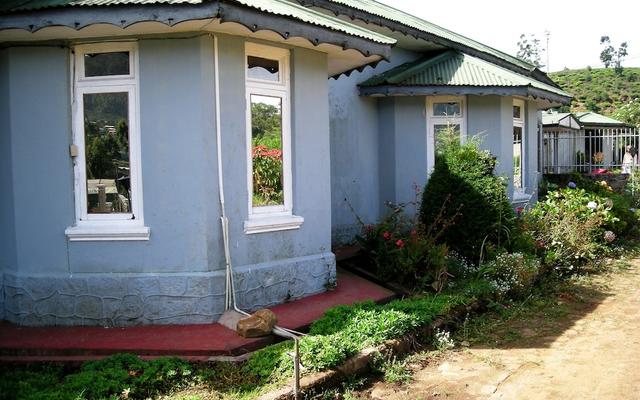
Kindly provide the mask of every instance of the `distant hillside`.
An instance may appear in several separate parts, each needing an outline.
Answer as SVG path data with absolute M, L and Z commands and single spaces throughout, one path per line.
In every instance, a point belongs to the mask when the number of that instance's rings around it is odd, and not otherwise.
M 616 108 L 635 98 L 640 98 L 640 68 L 625 68 L 622 75 L 617 75 L 613 69 L 588 69 L 568 70 L 548 74 L 562 88 L 575 96 L 574 100 L 571 106 L 571 111 L 593 111 L 607 115 L 611 115 Z

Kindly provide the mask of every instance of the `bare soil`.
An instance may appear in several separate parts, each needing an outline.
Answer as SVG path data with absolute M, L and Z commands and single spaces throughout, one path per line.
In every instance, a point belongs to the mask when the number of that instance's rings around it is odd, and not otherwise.
M 437 358 L 413 368 L 414 372 L 412 382 L 401 385 L 377 382 L 355 395 L 359 398 L 392 400 L 443 399 L 463 400 L 478 399 L 596 399 L 601 400 L 640 399 L 640 260 L 635 260 L 628 269 L 598 276 L 580 286 L 579 290 L 559 294 L 555 300 L 560 307 L 536 312 L 495 327 L 479 341 L 472 341 L 469 347 L 441 354 Z

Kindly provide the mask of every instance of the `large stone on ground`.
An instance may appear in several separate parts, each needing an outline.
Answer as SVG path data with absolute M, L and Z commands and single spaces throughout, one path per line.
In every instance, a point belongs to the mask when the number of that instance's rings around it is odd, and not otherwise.
M 270 310 L 266 309 L 262 309 L 249 316 L 238 321 L 237 328 L 238 334 L 246 338 L 252 338 L 265 336 L 271 334 L 277 322 L 277 316 Z

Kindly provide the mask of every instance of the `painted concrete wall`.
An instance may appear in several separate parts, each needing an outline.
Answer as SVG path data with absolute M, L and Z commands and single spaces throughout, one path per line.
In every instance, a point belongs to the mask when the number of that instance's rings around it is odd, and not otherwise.
M 508 192 L 513 194 L 513 174 L 512 165 L 513 149 L 512 145 L 513 135 L 513 99 L 509 97 L 489 96 L 468 96 L 468 125 L 467 134 L 472 135 L 479 135 L 483 138 L 482 147 L 488 150 L 498 158 L 499 162 L 496 170 L 497 174 L 510 178 Z M 526 193 L 533 195 L 532 201 L 536 202 L 539 176 L 538 169 L 538 130 L 539 112 L 535 101 L 527 101 L 525 105 L 525 121 L 524 144 L 525 152 L 523 161 L 525 168 L 525 175 L 524 180 Z
M 419 54 L 396 48 L 391 53 L 390 62 L 382 62 L 375 68 L 368 67 L 362 72 L 355 71 L 349 76 L 343 76 L 336 80 L 330 81 L 331 151 L 332 209 L 332 237 L 336 244 L 351 240 L 360 228 L 353 210 L 364 223 L 372 223 L 378 220 L 385 207 L 380 199 L 386 198 L 380 179 L 389 172 L 383 168 L 387 161 L 380 159 L 380 151 L 387 139 L 379 137 L 378 99 L 359 96 L 357 84 L 364 81 L 372 76 L 388 70 L 403 63 L 419 58 Z
M 68 242 L 63 230 L 74 223 L 73 170 L 68 148 L 71 143 L 70 111 L 69 50 L 57 48 L 14 48 L 7 50 L 9 89 L 10 106 L 0 103 L 0 112 L 10 113 L 10 136 L 0 139 L 11 143 L 15 227 L 16 259 L 6 261 L 13 272 L 4 273 L 6 319 L 28 325 L 134 325 L 142 323 L 212 322 L 223 310 L 224 280 L 217 184 L 213 44 L 211 36 L 192 39 L 140 40 L 140 110 L 145 224 L 152 230 L 149 242 Z M 237 272 L 238 301 L 243 307 L 252 309 L 323 291 L 328 281 L 335 279 L 335 260 L 330 250 L 331 230 L 327 61 L 323 53 L 299 49 L 292 49 L 292 112 L 294 213 L 306 219 L 300 230 L 246 236 L 242 228 L 248 214 L 247 207 L 244 68 L 244 40 L 238 37 L 220 36 L 220 59 L 223 162 L 230 225 L 232 258 Z
M 539 181 L 541 177 L 539 165 L 539 146 L 540 138 L 538 130 L 541 119 L 541 114 L 536 103 L 529 100 L 526 104 L 525 139 L 525 185 L 526 193 L 533 195 L 532 202 L 537 201 Z
M 423 96 L 403 97 L 381 98 L 379 102 L 380 172 L 380 204 L 388 202 L 408 204 L 416 202 L 416 189 L 422 189 L 427 181 L 427 153 L 429 145 L 427 143 L 427 131 L 425 111 L 425 99 Z M 419 206 L 408 205 L 405 210 L 410 215 L 414 214 Z
M 5 188 L 11 188 L 13 184 L 11 160 L 11 144 L 9 98 L 9 73 L 8 50 L 0 50 L 0 187 Z M 4 191 L 4 194 L 0 198 L 0 319 L 4 319 L 4 287 L 3 283 L 4 271 L 15 268 L 16 262 L 15 239 L 14 212 L 14 204 L 12 191 Z

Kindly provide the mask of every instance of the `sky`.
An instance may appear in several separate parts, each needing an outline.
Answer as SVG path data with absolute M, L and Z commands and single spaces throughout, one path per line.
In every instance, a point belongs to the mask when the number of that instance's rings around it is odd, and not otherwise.
M 566 68 L 573 69 L 588 67 L 599 68 L 603 67 L 599 58 L 601 50 L 600 37 L 606 35 L 610 37 L 613 45 L 617 48 L 621 42 L 628 42 L 628 56 L 622 66 L 640 67 L 640 0 L 600 0 L 596 2 L 592 0 L 538 0 L 534 2 L 522 2 L 499 0 L 463 0 L 451 1 L 399 0 L 377 0 L 391 6 L 413 14 L 421 18 L 515 56 L 518 50 L 517 44 L 521 34 L 533 34 L 540 40 L 542 49 L 547 48 L 545 32 L 549 31 L 549 70 L 553 72 Z M 542 57 L 542 63 L 547 65 L 545 52 Z

